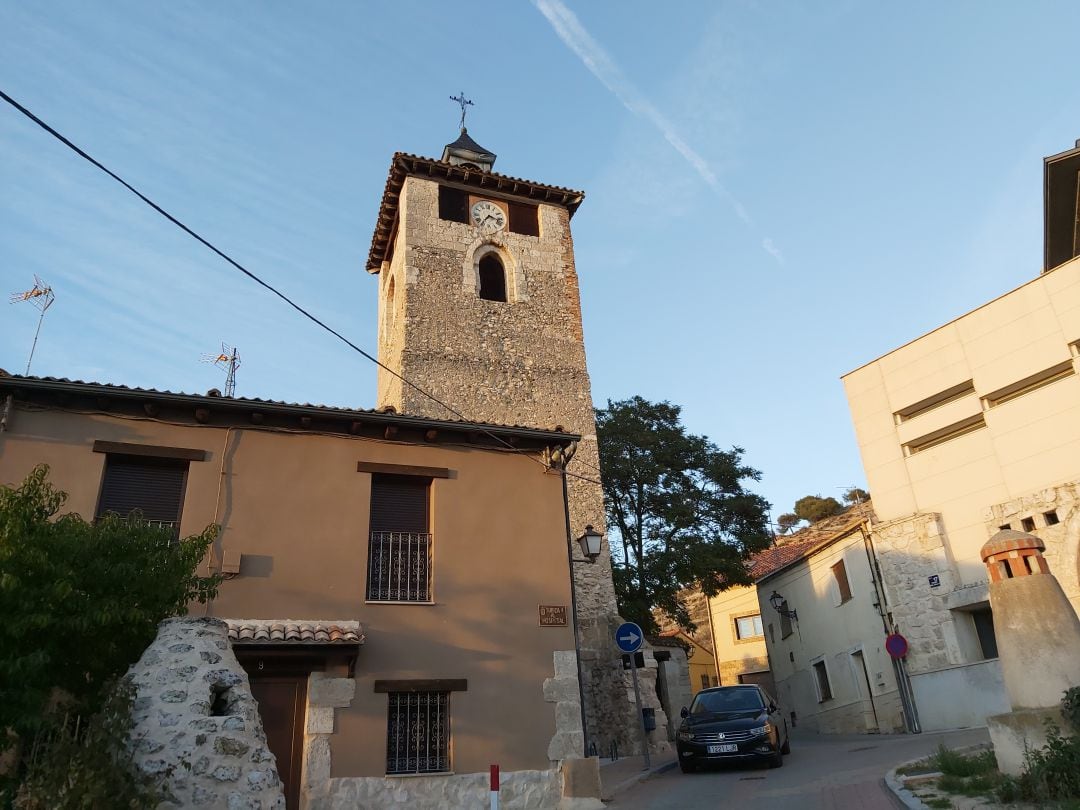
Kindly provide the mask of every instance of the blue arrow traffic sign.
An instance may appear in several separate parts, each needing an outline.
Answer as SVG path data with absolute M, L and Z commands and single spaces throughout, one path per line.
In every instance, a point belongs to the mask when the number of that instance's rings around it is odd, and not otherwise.
M 615 641 L 620 650 L 625 653 L 633 653 L 639 649 L 643 640 L 643 632 L 638 624 L 631 622 L 625 622 L 617 628 L 615 635 Z

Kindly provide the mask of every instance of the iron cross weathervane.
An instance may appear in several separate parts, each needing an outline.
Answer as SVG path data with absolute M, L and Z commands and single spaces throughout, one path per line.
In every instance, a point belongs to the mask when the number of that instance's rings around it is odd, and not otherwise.
M 456 102 L 461 106 L 461 117 L 460 128 L 465 131 L 465 126 L 466 106 L 473 106 L 473 102 L 465 97 L 463 90 L 458 97 L 452 96 L 449 99 Z

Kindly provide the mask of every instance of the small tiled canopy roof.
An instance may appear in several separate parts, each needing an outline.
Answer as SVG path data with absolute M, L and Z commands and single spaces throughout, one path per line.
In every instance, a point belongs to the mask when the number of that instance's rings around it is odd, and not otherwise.
M 358 621 L 339 621 L 333 622 L 282 620 L 257 620 L 227 619 L 229 640 L 234 644 L 335 645 L 361 645 L 366 641 Z

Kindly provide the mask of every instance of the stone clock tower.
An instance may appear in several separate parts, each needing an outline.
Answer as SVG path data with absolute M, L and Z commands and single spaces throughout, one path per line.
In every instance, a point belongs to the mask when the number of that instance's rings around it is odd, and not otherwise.
M 463 127 L 459 138 L 445 147 L 439 160 L 398 153 L 393 156 L 366 270 L 379 278 L 378 356 L 381 362 L 474 422 L 564 429 L 584 436 L 568 470 L 593 479 L 599 479 L 595 421 L 585 352 L 570 220 L 585 196 L 581 192 L 493 173 L 495 155 L 474 142 Z M 603 751 L 616 738 L 623 753 L 639 749 L 632 703 L 628 705 L 621 661 L 611 639 L 618 621 L 607 543 L 595 564 L 572 565 L 576 589 L 588 737 Z M 380 368 L 378 380 L 378 408 L 393 407 L 400 413 L 450 419 L 457 418 L 431 399 Z M 605 519 L 600 485 L 568 476 L 569 513 L 574 538 L 583 533 L 588 523 L 601 530 Z M 575 558 L 584 562 L 575 544 Z

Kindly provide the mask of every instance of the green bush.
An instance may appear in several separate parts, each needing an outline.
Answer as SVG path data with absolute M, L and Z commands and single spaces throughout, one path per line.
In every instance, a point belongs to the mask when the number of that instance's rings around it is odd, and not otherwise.
M 1066 721 L 1073 731 L 1074 735 L 1063 735 L 1061 729 L 1052 722 L 1047 722 L 1047 744 L 1042 748 L 1028 751 L 1025 756 L 1024 770 L 1019 777 L 1004 779 L 997 792 L 998 798 L 1003 802 L 1026 801 L 1039 803 L 1058 802 L 1080 799 L 1080 735 L 1080 688 L 1074 687 L 1066 692 L 1062 701 L 1062 711 Z
M 996 770 L 996 761 L 992 751 L 982 751 L 972 756 L 968 756 L 949 749 L 940 744 L 938 749 L 930 758 L 930 764 L 937 770 L 946 775 L 956 777 L 970 777 L 990 773 Z
M 40 732 L 27 758 L 27 770 L 13 803 L 14 810 L 95 810 L 99 808 L 115 808 L 119 810 L 152 810 L 164 799 L 152 778 L 138 770 L 134 764 L 128 742 L 131 726 L 131 706 L 135 691 L 130 682 L 122 681 L 115 688 L 100 711 L 84 724 L 68 715 L 53 715 Z
M 19 487 L 0 486 L 0 617 L 0 730 L 0 756 L 15 764 L 0 772 L 0 807 L 6 803 L 29 766 L 27 748 L 47 730 L 59 742 L 65 738 L 50 725 L 53 715 L 94 717 L 104 708 L 112 686 L 155 637 L 157 625 L 165 618 L 186 613 L 190 601 L 204 602 L 216 594 L 219 576 L 198 576 L 197 569 L 212 544 L 217 527 L 210 527 L 201 534 L 178 541 L 170 530 L 149 525 L 136 515 L 127 518 L 109 517 L 89 522 L 74 514 L 58 514 L 67 497 L 48 482 L 48 467 L 38 466 Z

